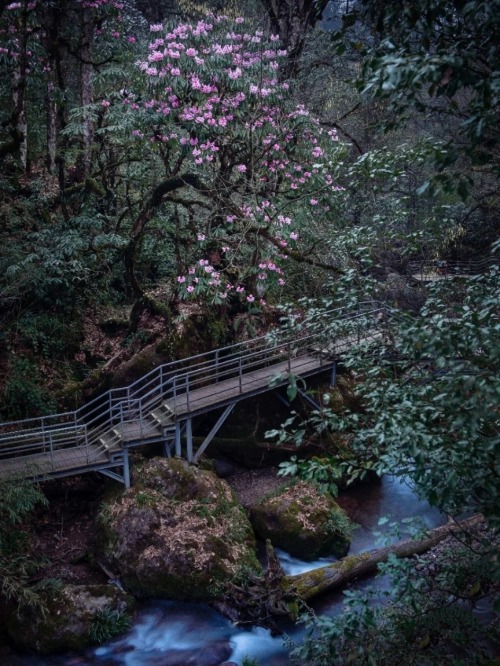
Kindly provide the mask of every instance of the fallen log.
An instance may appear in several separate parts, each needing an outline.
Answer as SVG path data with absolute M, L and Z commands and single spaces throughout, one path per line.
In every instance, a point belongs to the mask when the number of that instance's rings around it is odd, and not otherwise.
M 269 629 L 274 633 L 280 633 L 275 621 L 278 616 L 287 616 L 293 620 L 297 619 L 298 614 L 308 601 L 325 592 L 343 587 L 355 579 L 373 573 L 379 564 L 386 561 L 389 556 L 406 557 L 423 553 L 435 546 L 447 537 L 454 534 L 463 539 L 464 535 L 484 521 L 483 516 L 479 514 L 460 522 L 451 521 L 444 525 L 431 530 L 422 538 L 417 540 L 409 539 L 381 548 L 356 555 L 346 557 L 334 563 L 297 575 L 285 575 L 281 567 L 270 542 L 265 543 L 268 563 L 267 572 L 262 576 L 250 573 L 244 584 L 229 584 L 223 599 L 217 604 L 217 608 L 238 624 L 258 625 Z
M 454 534 L 463 537 L 464 533 L 481 523 L 484 519 L 482 515 L 478 514 L 459 522 L 451 521 L 446 524 L 431 530 L 422 538 L 417 540 L 409 539 L 381 548 L 356 555 L 344 557 L 340 561 L 301 574 L 282 577 L 282 589 L 288 593 L 294 591 L 298 598 L 303 601 L 307 601 L 327 591 L 342 587 L 357 578 L 365 576 L 375 571 L 379 563 L 386 562 L 390 554 L 400 558 L 412 556 L 423 553 L 432 548 L 447 537 Z

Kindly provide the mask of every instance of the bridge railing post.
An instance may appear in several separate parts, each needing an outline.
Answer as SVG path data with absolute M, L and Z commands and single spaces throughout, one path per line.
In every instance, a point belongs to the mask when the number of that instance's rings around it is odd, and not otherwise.
M 242 365 L 241 356 L 239 359 L 239 373 L 238 371 L 239 379 L 239 385 L 240 395 L 242 392 Z
M 87 428 L 85 428 L 86 432 L 86 443 L 87 441 L 86 450 L 86 457 L 87 465 L 91 464 L 90 463 L 90 449 L 88 445 L 88 439 L 87 432 Z
M 131 400 L 130 387 L 129 385 L 127 388 L 127 398 L 128 410 L 130 411 L 131 408 L 130 404 Z
M 141 437 L 143 434 L 143 404 L 142 400 L 139 400 L 139 415 L 140 427 Z
M 185 384 L 186 386 L 186 390 L 187 408 L 189 412 L 190 410 L 190 397 L 189 378 L 189 374 L 186 374 L 186 380 Z
M 50 457 L 52 468 L 53 469 L 54 469 L 54 465 L 53 448 L 53 442 L 52 433 L 53 432 L 49 431 L 49 447 Z
M 44 454 L 46 450 L 46 446 L 45 437 L 46 437 L 45 432 L 45 421 L 43 417 L 41 419 L 42 443 L 43 441 L 42 449 Z

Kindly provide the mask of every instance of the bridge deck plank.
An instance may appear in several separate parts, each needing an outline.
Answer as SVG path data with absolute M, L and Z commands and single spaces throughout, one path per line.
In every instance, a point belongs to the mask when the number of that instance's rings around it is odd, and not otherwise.
M 98 449 L 94 447 L 81 446 L 57 450 L 56 451 L 28 456 L 21 456 L 1 461 L 0 466 L 0 479 L 18 476 L 42 477 L 46 474 L 51 474 L 78 469 L 83 469 L 94 465 L 105 464 L 108 460 L 106 456 L 102 453 L 97 453 Z
M 240 381 L 240 376 L 218 382 L 193 390 L 176 397 L 175 401 L 169 401 L 177 416 L 187 416 L 191 414 L 204 412 L 243 396 L 268 390 L 270 381 L 274 376 L 283 375 L 282 383 L 287 383 L 288 361 L 276 364 L 243 374 Z M 292 359 L 290 363 L 290 370 L 292 374 L 304 376 L 321 368 L 321 363 L 319 359 L 308 356 L 303 356 L 296 359 Z

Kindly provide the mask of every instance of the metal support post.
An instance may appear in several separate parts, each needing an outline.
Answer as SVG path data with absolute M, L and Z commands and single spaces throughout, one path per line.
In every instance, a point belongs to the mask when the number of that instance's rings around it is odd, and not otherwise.
M 181 457 L 181 424 L 178 420 L 175 425 L 175 454 L 177 457 Z
M 232 411 L 236 403 L 237 402 L 233 402 L 226 408 L 213 427 L 196 453 L 193 459 L 193 463 L 197 463 L 199 459 L 208 446 L 219 430 L 229 415 Z
M 128 449 L 124 447 L 123 452 L 123 477 L 125 486 L 127 489 L 130 488 L 130 471 L 129 460 Z
M 188 418 L 186 422 L 186 453 L 188 462 L 192 463 L 193 459 L 193 451 L 192 428 L 192 419 Z
M 330 383 L 330 387 L 335 387 L 337 383 L 337 363 L 338 362 L 334 361 L 332 369 L 332 371 Z

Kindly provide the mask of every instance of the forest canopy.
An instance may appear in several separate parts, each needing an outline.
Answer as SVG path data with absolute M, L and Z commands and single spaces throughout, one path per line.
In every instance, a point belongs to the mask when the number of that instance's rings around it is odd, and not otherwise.
M 269 439 L 293 445 L 336 441 L 349 446 L 311 461 L 296 456 L 283 469 L 335 491 L 340 479 L 392 473 L 410 480 L 419 494 L 450 516 L 481 511 L 490 529 L 498 530 L 499 352 L 498 294 L 500 29 L 500 0 L 337 1 L 315 0 L 196 1 L 192 0 L 68 0 L 0 2 L 0 417 L 3 422 L 74 409 L 112 386 L 123 386 L 156 365 L 278 330 L 300 337 L 305 321 L 334 339 L 342 333 L 329 312 L 375 301 L 386 313 L 377 323 L 382 332 L 374 347 L 356 347 L 343 360 L 343 370 L 353 385 L 352 405 L 331 404 L 331 396 L 305 415 L 294 413 Z M 443 568 L 442 595 L 419 584 L 406 566 L 392 562 L 385 569 L 401 581 L 388 607 L 376 612 L 357 596 L 342 621 L 310 621 L 310 636 L 296 654 L 310 664 L 439 663 L 453 644 L 471 663 L 488 663 L 488 652 L 471 655 L 449 628 L 465 608 L 472 618 L 476 596 L 486 598 L 498 581 L 490 531 L 474 554 Z M 478 583 L 476 593 L 465 592 L 457 571 Z M 42 499 L 34 493 L 26 510 L 13 511 L 14 521 Z M 390 626 L 385 647 L 374 637 Z M 398 620 L 394 608 L 411 617 L 407 624 Z M 481 632 L 471 619 L 469 638 Z M 26 570 L 21 568 L 19 590 L 25 584 Z M 440 629 L 429 629 L 434 612 Z

